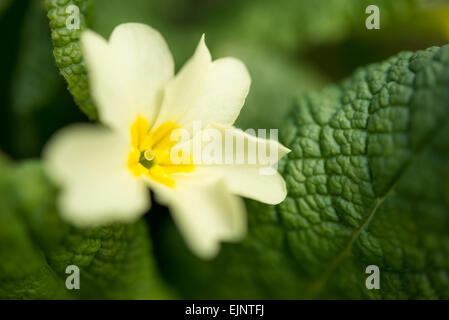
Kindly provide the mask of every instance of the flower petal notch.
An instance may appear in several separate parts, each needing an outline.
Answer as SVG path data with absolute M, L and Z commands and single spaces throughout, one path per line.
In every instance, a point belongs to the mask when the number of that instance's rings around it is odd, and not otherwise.
M 280 203 L 286 196 L 285 182 L 276 170 L 277 161 L 290 151 L 275 140 L 272 133 L 268 139 L 232 127 L 248 95 L 251 80 L 245 65 L 235 58 L 224 58 L 213 61 L 203 35 L 192 57 L 175 77 L 173 59 L 164 38 L 155 30 L 143 24 L 127 23 L 116 27 L 108 41 L 88 29 L 81 36 L 81 46 L 86 62 L 93 97 L 98 109 L 102 125 L 73 125 L 56 134 L 44 150 L 46 168 L 51 178 L 61 186 L 62 192 L 59 201 L 60 211 L 66 220 L 78 226 L 94 226 L 114 222 L 128 222 L 138 218 L 150 209 L 149 188 L 154 191 L 157 200 L 168 206 L 180 231 L 191 250 L 203 259 L 212 258 L 218 253 L 221 241 L 239 241 L 246 235 L 246 211 L 241 196 L 272 204 Z

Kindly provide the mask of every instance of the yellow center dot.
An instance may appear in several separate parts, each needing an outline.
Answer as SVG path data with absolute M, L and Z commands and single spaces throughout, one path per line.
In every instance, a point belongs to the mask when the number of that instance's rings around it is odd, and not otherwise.
M 154 153 L 150 150 L 146 150 L 144 153 L 144 156 L 147 161 L 152 161 L 155 157 Z
M 171 150 L 177 142 L 170 139 L 172 131 L 178 128 L 174 122 L 166 122 L 155 129 L 150 128 L 149 123 L 144 117 L 138 117 L 130 128 L 131 144 L 131 149 L 128 158 L 128 167 L 136 178 L 145 175 L 155 181 L 174 188 L 175 182 L 172 176 L 178 173 L 184 173 L 191 172 L 194 168 L 193 164 L 174 164 L 170 158 Z

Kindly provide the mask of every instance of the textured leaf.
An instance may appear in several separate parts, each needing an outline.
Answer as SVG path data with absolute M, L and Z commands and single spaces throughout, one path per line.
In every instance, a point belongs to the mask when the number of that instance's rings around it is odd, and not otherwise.
M 46 0 L 45 4 L 48 12 L 48 17 L 50 21 L 51 35 L 54 48 L 54 54 L 58 68 L 68 83 L 68 88 L 74 97 L 76 102 L 81 109 L 93 120 L 97 118 L 97 112 L 89 92 L 87 73 L 84 63 L 79 43 L 79 38 L 82 31 L 86 26 L 86 16 L 91 4 L 91 0 Z M 65 26 L 70 15 L 65 11 L 69 5 L 74 5 L 78 6 L 80 14 L 80 29 L 69 29 Z
M 57 191 L 47 180 L 39 163 L 29 162 L 19 166 L 14 172 L 0 194 L 5 201 L 1 201 L 0 246 L 1 267 L 0 284 L 0 298 L 65 298 L 70 297 L 104 299 L 159 299 L 169 297 L 169 291 L 159 279 L 150 255 L 152 251 L 146 225 L 143 221 L 128 225 L 117 224 L 93 229 L 77 229 L 63 222 L 56 211 L 55 200 Z M 70 265 L 77 265 L 80 269 L 80 290 L 70 291 L 65 288 L 66 268 Z
M 288 185 L 288 198 L 278 206 L 269 206 L 248 200 L 249 234 L 243 243 L 224 246 L 218 258 L 211 262 L 199 261 L 181 243 L 172 223 L 162 221 L 156 243 L 157 252 L 166 276 L 187 298 L 449 298 L 449 139 L 449 45 L 414 53 L 404 52 L 381 63 L 359 69 L 353 76 L 337 85 L 300 97 L 294 107 L 287 125 L 281 130 L 282 140 L 292 151 L 279 168 Z M 365 287 L 366 267 L 372 264 L 380 266 L 380 290 L 369 290 Z

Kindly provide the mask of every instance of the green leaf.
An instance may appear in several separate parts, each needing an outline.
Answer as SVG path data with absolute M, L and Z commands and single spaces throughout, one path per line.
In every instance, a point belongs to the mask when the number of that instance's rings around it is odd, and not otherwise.
M 282 142 L 293 150 L 279 168 L 288 186 L 288 197 L 280 205 L 274 206 L 248 201 L 249 234 L 242 243 L 224 245 L 218 257 L 210 263 L 196 259 L 183 245 L 172 223 L 161 223 L 156 242 L 156 248 L 165 277 L 188 298 L 363 298 L 386 299 L 399 298 L 416 299 L 449 298 L 449 139 L 449 45 L 440 48 L 434 47 L 414 53 L 404 52 L 383 62 L 359 69 L 347 80 L 318 92 L 302 95 L 297 101 L 286 125 L 281 132 Z M 367 265 L 377 265 L 380 269 L 380 290 L 368 290 L 365 285 Z
M 11 164 L 0 154 L 0 264 L 0 298 L 7 299 L 16 299 L 21 298 L 30 299 L 69 298 L 70 292 L 64 289 L 61 282 L 53 271 L 48 265 L 41 251 L 33 245 L 33 240 L 27 232 L 27 227 L 17 211 L 13 201 L 9 195 L 10 191 Z
M 91 0 L 46 0 L 45 4 L 48 12 L 48 17 L 50 21 L 51 36 L 54 48 L 54 54 L 58 68 L 68 83 L 68 88 L 74 97 L 76 102 L 83 112 L 85 112 L 94 121 L 97 117 L 97 111 L 90 95 L 87 74 L 82 55 L 79 43 L 79 38 L 82 31 L 86 26 L 86 17 L 91 6 Z M 80 18 L 80 29 L 67 29 L 66 23 L 70 15 L 65 10 L 71 5 L 75 5 L 79 8 Z
M 57 212 L 55 202 L 57 190 L 47 179 L 39 162 L 30 161 L 18 166 L 9 177 L 0 195 L 6 201 L 1 201 L 0 222 L 0 298 L 56 298 L 135 299 L 159 299 L 171 297 L 170 291 L 159 278 L 154 262 L 151 257 L 152 249 L 146 224 L 143 220 L 130 225 L 116 224 L 99 228 L 87 229 L 74 228 L 61 220 Z M 77 265 L 80 269 L 80 290 L 69 291 L 65 287 L 65 279 L 69 276 L 65 272 L 68 265 Z

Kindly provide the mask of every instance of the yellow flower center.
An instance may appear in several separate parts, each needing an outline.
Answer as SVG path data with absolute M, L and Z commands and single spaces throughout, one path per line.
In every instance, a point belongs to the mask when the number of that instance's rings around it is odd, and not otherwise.
M 184 173 L 191 172 L 194 168 L 193 164 L 174 164 L 171 160 L 170 156 L 171 150 L 177 142 L 170 139 L 172 131 L 178 128 L 174 122 L 165 122 L 154 130 L 150 130 L 149 122 L 144 117 L 138 117 L 130 129 L 131 141 L 131 150 L 128 157 L 128 167 L 137 178 L 144 175 L 158 182 L 170 187 L 174 187 L 175 183 L 172 175 L 178 173 Z

